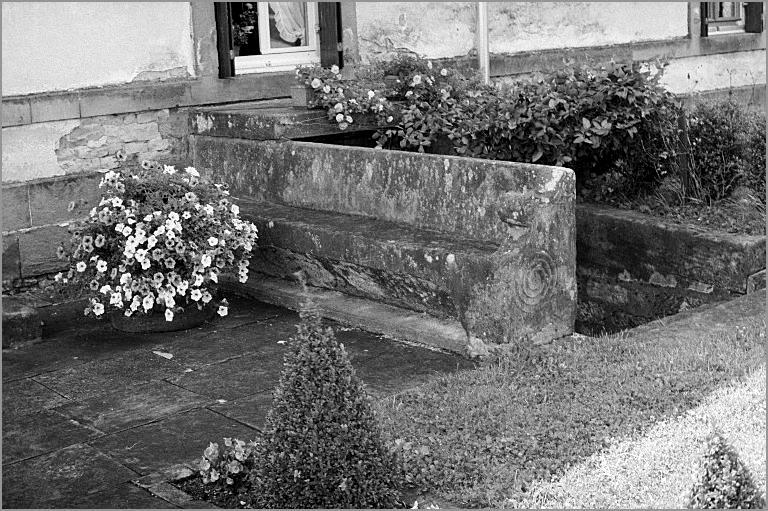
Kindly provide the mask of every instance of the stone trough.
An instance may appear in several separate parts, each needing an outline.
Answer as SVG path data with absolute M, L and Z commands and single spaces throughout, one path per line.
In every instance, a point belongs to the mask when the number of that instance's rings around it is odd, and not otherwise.
M 421 316 L 426 323 L 451 327 L 463 334 L 411 339 L 459 352 L 482 352 L 489 346 L 522 340 L 539 343 L 572 333 L 576 311 L 574 174 L 567 168 L 281 140 L 262 140 L 251 132 L 247 138 L 232 138 L 232 132 L 216 133 L 216 114 L 207 115 L 203 124 L 193 118 L 190 145 L 194 164 L 208 179 L 229 184 L 232 195 L 240 199 L 242 213 L 259 226 L 260 249 L 250 268 L 268 276 L 249 285 L 262 288 L 255 295 L 282 305 L 292 305 L 285 297 L 287 283 L 300 271 L 312 289 L 358 298 L 402 312 L 407 317 Z

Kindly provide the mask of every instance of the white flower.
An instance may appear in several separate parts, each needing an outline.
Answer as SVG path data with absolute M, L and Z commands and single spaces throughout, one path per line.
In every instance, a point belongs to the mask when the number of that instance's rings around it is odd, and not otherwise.
M 81 273 L 85 271 L 86 269 L 86 263 L 82 261 L 81 261 L 76 264 L 76 270 Z
M 191 213 L 188 211 L 184 211 L 182 214 L 182 218 L 184 219 L 188 219 L 191 218 Z
M 216 283 L 218 283 L 218 280 L 217 273 L 213 271 L 211 271 L 210 274 L 210 280 Z
M 329 85 L 326 84 L 323 88 L 323 92 L 327 94 L 328 93 L 330 93 L 331 89 Z
M 148 222 L 152 220 L 153 216 L 150 214 L 148 214 L 142 219 L 146 222 Z
M 239 206 L 235 204 L 232 204 L 230 209 L 232 214 L 237 215 L 239 214 Z
M 443 76 L 447 76 L 448 72 L 447 69 L 443 68 L 442 70 L 441 68 L 440 74 Z
M 322 85 L 322 81 L 320 79 L 316 78 L 314 78 L 311 82 L 311 87 L 314 89 L 318 89 Z
M 417 85 L 421 83 L 421 77 L 420 75 L 416 75 L 413 77 L 412 84 L 413 85 Z
M 190 293 L 190 298 L 195 301 L 199 301 L 202 296 L 202 292 L 198 289 L 192 289 Z
M 166 309 L 165 314 L 165 318 L 167 322 L 173 321 L 174 315 L 173 311 L 170 309 Z
M 160 236 L 163 234 L 165 234 L 166 230 L 164 225 L 160 225 L 156 230 L 155 229 L 154 236 Z
M 106 295 L 106 294 L 111 292 L 112 290 L 111 286 L 109 285 L 103 285 L 99 290 L 99 292 Z
M 238 277 L 239 282 L 241 283 L 245 283 L 248 279 L 248 273 L 246 269 L 245 271 L 243 271 L 239 272 Z
M 134 296 L 132 301 L 130 305 L 130 310 L 135 311 L 138 309 L 141 304 L 141 300 L 138 296 Z
M 189 284 L 188 281 L 180 281 L 182 282 L 178 283 L 176 287 L 178 294 L 183 296 L 186 292 L 188 288 Z
M 197 286 L 201 286 L 204 281 L 204 277 L 200 274 L 196 274 L 195 276 L 195 280 L 194 285 Z
M 343 105 L 340 103 L 336 103 L 338 104 L 334 105 L 334 110 L 337 112 L 342 112 L 344 109 Z
M 93 311 L 96 316 L 101 316 L 104 312 L 104 305 L 98 302 L 93 305 Z
M 146 312 L 147 311 L 148 311 L 153 307 L 154 303 L 154 299 L 153 295 L 149 294 L 144 297 L 142 304 Z
M 373 90 L 369 90 L 367 93 L 368 98 L 373 98 L 375 96 L 375 92 Z
M 344 121 L 344 116 L 342 113 L 338 113 L 335 117 L 336 122 L 340 123 Z
M 151 249 L 156 246 L 157 242 L 158 241 L 156 236 L 154 235 L 150 235 L 146 240 L 147 245 L 147 249 Z
M 428 69 L 430 69 L 430 71 L 433 67 L 433 65 L 431 61 L 428 61 L 427 64 Z
M 413 93 L 413 92 L 409 90 L 405 93 L 405 97 L 410 97 Z
M 176 172 L 176 170 L 174 166 L 168 165 L 164 165 L 163 172 L 165 174 L 175 174 Z
M 103 260 L 99 260 L 96 266 L 97 271 L 101 273 L 102 273 L 106 272 L 107 268 L 107 262 Z
M 392 122 L 393 120 L 393 116 L 388 116 L 386 120 L 388 122 Z
M 113 305 L 121 305 L 122 303 L 122 295 L 119 293 L 112 293 L 110 297 L 110 304 Z
M 349 123 L 353 123 L 353 119 L 350 115 L 346 116 L 346 121 Z
M 203 303 L 207 304 L 208 303 L 212 300 L 212 296 L 209 292 L 208 290 L 205 290 L 202 296 L 202 299 Z
M 203 208 L 204 212 L 209 215 L 212 215 L 214 211 L 212 206 L 210 204 L 206 204 Z
M 218 309 L 217 313 L 221 316 L 223 317 L 227 315 L 228 313 L 228 308 L 225 306 L 222 305 L 218 307 Z
M 338 66 L 334 64 L 334 65 L 331 66 L 330 71 L 333 74 L 338 74 L 340 70 Z
M 147 258 L 148 259 L 144 259 L 141 263 L 141 266 L 143 270 L 146 270 L 150 268 L 151 264 L 150 260 Z
M 210 246 L 215 247 L 218 243 L 219 240 L 215 237 L 211 236 L 207 240 Z
M 63 277 L 63 273 L 59 272 L 59 273 L 55 275 L 54 279 L 57 283 L 58 282 L 62 281 Z
M 201 258 L 201 263 L 204 268 L 211 266 L 212 260 L 211 256 L 208 254 L 204 254 Z
M 132 233 L 133 229 L 129 226 L 125 226 L 122 232 L 123 235 L 127 237 Z

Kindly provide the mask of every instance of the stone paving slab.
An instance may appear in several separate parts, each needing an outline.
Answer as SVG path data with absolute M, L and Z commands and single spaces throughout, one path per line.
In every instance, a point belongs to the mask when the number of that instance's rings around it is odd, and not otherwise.
M 66 507 L 78 509 L 177 509 L 177 507 L 166 501 L 153 495 L 145 489 L 139 487 L 132 483 L 122 483 L 106 490 L 82 496 L 75 497 L 73 501 L 66 504 Z
M 30 379 L 24 379 L 11 382 L 3 385 L 2 400 L 2 417 L 6 421 L 13 417 L 17 417 L 60 405 L 70 401 L 69 399 L 38 383 Z
M 253 439 L 255 429 L 210 410 L 204 408 L 181 413 L 162 420 L 106 436 L 90 442 L 93 446 L 106 453 L 122 464 L 142 475 L 146 475 L 165 468 L 199 458 L 210 441 L 219 442 L 225 437 L 232 437 L 244 439 Z
M 49 454 L 17 463 L 3 470 L 2 498 L 3 508 L 15 507 L 34 508 L 68 508 L 70 503 L 90 494 L 109 491 L 114 495 L 114 489 L 136 477 L 135 473 L 94 448 L 86 445 L 77 444 Z
M 261 353 L 255 353 L 232 359 L 219 363 L 205 366 L 199 369 L 168 379 L 173 384 L 201 395 L 218 400 L 232 400 L 252 394 L 273 388 L 276 384 L 282 371 L 283 353 L 273 353 L 266 356 Z
M 48 453 L 77 443 L 81 443 L 101 435 L 100 431 L 96 431 L 51 410 L 41 410 L 36 412 L 28 414 L 8 420 L 4 417 L 3 426 L 2 459 L 4 466 L 17 461 Z
M 246 299 L 231 298 L 230 315 L 186 332 L 144 335 L 112 331 L 108 323 L 75 317 L 68 322 L 59 317 L 56 329 L 44 330 L 43 342 L 3 351 L 3 456 L 3 507 L 97 507 L 162 508 L 171 507 L 167 500 L 186 508 L 211 506 L 194 500 L 162 480 L 152 488 L 132 486 L 127 482 L 178 463 L 193 463 L 208 443 L 228 436 L 253 439 L 272 403 L 272 391 L 280 374 L 289 339 L 296 333 L 297 313 Z M 394 341 L 358 330 L 333 325 L 339 340 L 344 343 L 356 369 L 369 364 L 379 392 L 387 392 L 385 367 L 391 367 L 400 356 L 409 369 L 395 375 L 399 386 L 412 387 L 433 369 L 441 371 L 468 362 L 455 356 L 413 347 L 400 348 Z
M 266 415 L 272 404 L 272 388 L 270 390 L 244 397 L 225 403 L 220 403 L 209 406 L 210 409 L 257 429 L 263 428 L 265 421 Z
M 77 402 L 63 405 L 53 409 L 63 415 L 107 433 L 113 432 L 145 424 L 166 416 L 203 406 L 212 400 L 163 381 L 157 381 L 141 385 L 118 388 L 110 393 L 102 394 Z
M 75 399 L 83 399 L 114 390 L 120 388 L 128 382 L 133 385 L 161 379 L 182 373 L 184 369 L 175 361 L 158 355 L 149 350 L 139 350 L 133 349 L 106 360 L 97 360 L 73 367 L 35 376 L 34 380 L 63 395 Z

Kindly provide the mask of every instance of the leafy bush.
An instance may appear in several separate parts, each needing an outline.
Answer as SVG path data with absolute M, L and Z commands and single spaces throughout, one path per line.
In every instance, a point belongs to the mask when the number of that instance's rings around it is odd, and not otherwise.
M 330 328 L 323 329 L 319 315 L 311 306 L 304 306 L 297 335 L 292 341 L 292 349 L 286 357 L 284 369 L 274 395 L 273 405 L 267 416 L 262 445 L 252 473 L 253 486 L 252 490 L 253 504 L 259 507 L 276 508 L 393 508 L 397 501 L 399 484 L 394 471 L 394 456 L 385 449 L 370 403 L 360 381 L 356 376 L 343 347 L 336 340 Z
M 750 112 L 733 101 L 728 100 L 720 103 L 699 103 L 689 116 L 688 125 L 689 137 L 692 148 L 692 187 L 689 194 L 698 199 L 709 201 L 716 201 L 727 197 L 739 186 L 745 186 L 754 192 L 765 203 L 766 182 L 765 177 L 765 117 L 763 113 Z
M 739 459 L 735 451 L 719 434 L 715 434 L 709 441 L 703 464 L 703 473 L 700 480 L 693 487 L 688 507 L 700 509 L 763 509 L 765 505 L 765 500 L 756 486 L 748 470 Z

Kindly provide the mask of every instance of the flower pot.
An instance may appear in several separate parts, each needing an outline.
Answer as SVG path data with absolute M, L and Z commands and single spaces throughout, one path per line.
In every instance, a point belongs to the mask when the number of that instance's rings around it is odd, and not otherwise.
M 216 313 L 216 308 L 212 301 L 200 311 L 194 303 L 189 305 L 182 311 L 176 312 L 172 321 L 166 321 L 164 313 L 154 311 L 152 315 L 137 314 L 127 318 L 121 310 L 114 311 L 110 318 L 111 325 L 117 330 L 130 333 L 149 333 L 179 331 L 194 328 L 213 318 Z
M 316 97 L 315 90 L 308 86 L 297 84 L 290 87 L 292 106 L 296 108 L 308 109 L 321 108 L 315 103 Z

